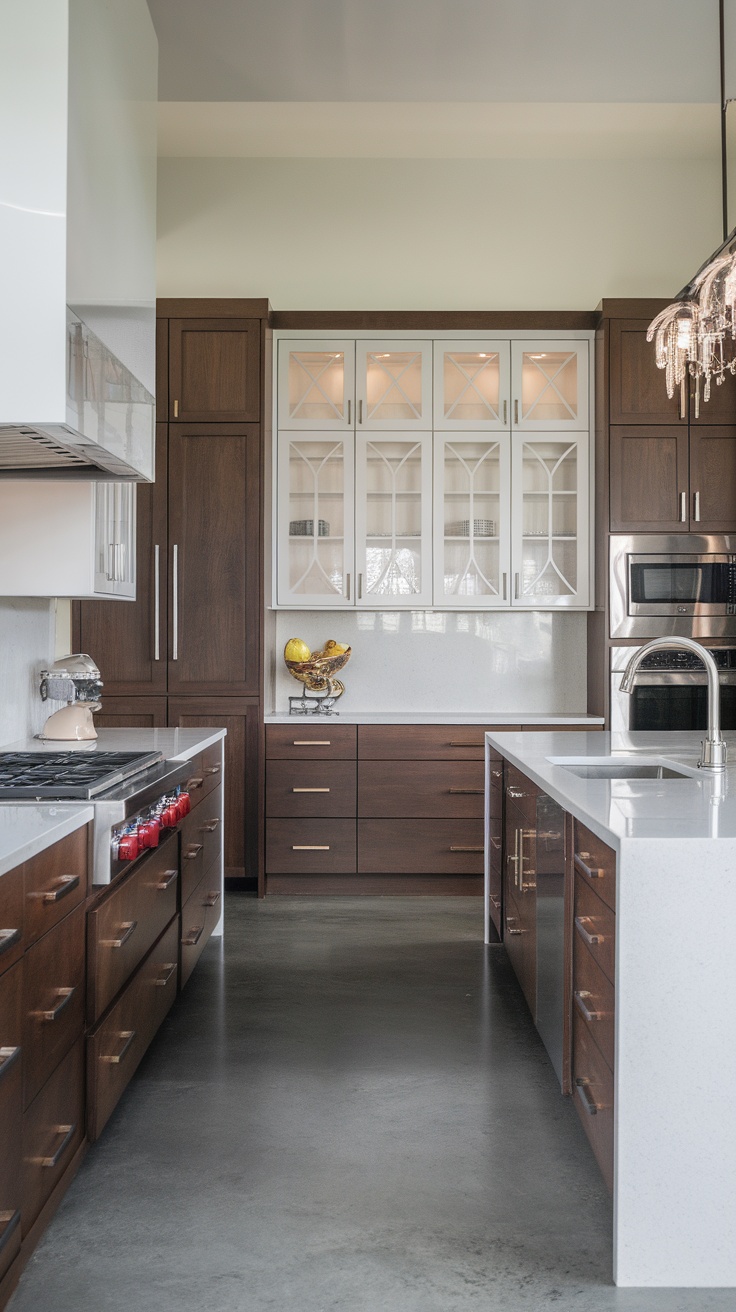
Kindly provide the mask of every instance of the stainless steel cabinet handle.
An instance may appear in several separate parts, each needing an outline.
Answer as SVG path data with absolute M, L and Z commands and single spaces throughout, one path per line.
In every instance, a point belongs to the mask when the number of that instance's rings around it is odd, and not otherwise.
M 203 845 L 200 843 L 190 843 L 185 851 L 182 852 L 182 856 L 186 859 L 196 859 L 199 854 L 203 849 Z
M 502 576 L 502 598 L 505 602 L 507 599 L 507 573 L 503 571 Z
M 518 572 L 514 576 L 514 593 L 515 599 L 519 599 L 520 593 L 520 576 Z
M 206 897 L 203 904 L 208 908 L 212 908 L 216 906 L 220 899 L 220 893 L 218 889 L 210 892 Z
M 327 746 L 331 745 L 331 740 L 293 740 L 293 746 Z
M 173 402 L 173 415 L 174 419 L 178 419 L 179 415 L 179 400 L 175 399 Z
M 680 492 L 680 522 L 685 523 L 687 520 L 687 494 L 684 492 Z
M 685 377 L 681 381 L 679 398 L 678 399 L 678 417 L 683 420 L 686 417 L 687 401 L 687 385 Z
M 351 399 L 348 399 L 347 404 L 347 425 L 351 427 Z
M 175 974 L 177 969 L 177 963 L 167 963 L 162 967 L 167 973 L 163 976 L 158 977 L 155 981 L 155 986 L 160 987 L 166 987 L 166 986 Z
M 10 1214 L 6 1214 L 6 1220 L 0 1238 L 0 1255 L 12 1236 L 20 1224 L 21 1216 L 20 1210 L 18 1208 Z
M 576 1088 L 586 1113 L 590 1115 L 595 1115 L 603 1108 L 602 1104 L 597 1103 L 592 1093 L 590 1086 L 590 1081 L 584 1077 L 576 1077 L 575 1082 Z
M 358 577 L 358 588 L 357 599 L 360 600 L 362 599 L 363 582 L 363 574 L 359 572 Z
M 55 1168 L 58 1164 L 63 1154 L 71 1142 L 77 1130 L 77 1123 L 70 1125 L 61 1125 L 56 1127 L 56 1133 L 63 1135 L 62 1141 L 56 1151 L 52 1156 L 40 1158 L 30 1159 L 36 1164 L 46 1168 Z
M 516 799 L 523 798 L 526 794 L 521 790 L 514 789 L 513 787 L 509 786 L 507 789 L 507 795 L 511 797 Z
M 525 932 L 521 929 L 515 929 L 511 927 L 516 918 L 507 916 L 506 919 L 506 933 L 510 936 L 518 936 Z
M 161 880 L 157 883 L 156 888 L 161 891 L 165 891 L 169 889 L 176 879 L 179 874 L 178 869 L 169 870 L 165 871 Z
M 518 425 L 519 419 L 519 406 L 518 399 L 514 399 L 514 423 Z
M 22 934 L 21 927 L 16 928 L 9 928 L 0 930 L 0 955 L 7 951 L 21 940 Z
M 204 926 L 199 928 L 190 930 L 187 937 L 183 938 L 181 941 L 183 946 L 196 946 L 204 931 Z
M 363 402 L 362 397 L 358 403 L 358 420 L 359 424 L 363 424 Z
M 172 590 L 173 594 L 173 634 L 172 657 L 174 661 L 178 660 L 178 544 L 173 544 L 173 562 L 172 566 L 173 578 Z
M 579 853 L 575 853 L 574 858 L 574 865 L 577 870 L 588 879 L 602 879 L 605 875 L 605 870 L 600 868 L 590 867 L 586 862 L 586 858 L 589 862 L 590 858 L 589 852 Z
M 507 423 L 507 402 L 508 401 L 504 400 L 503 405 L 503 424 L 506 425 Z
M 0 1047 L 0 1078 L 6 1074 L 12 1067 L 21 1053 L 21 1046 L 14 1047 Z
M 700 522 L 700 495 L 699 491 L 696 491 L 693 498 L 694 502 L 694 518 L 695 522 Z
M 41 895 L 45 904 L 57 903 L 79 886 L 80 882 L 80 876 L 65 875 L 60 878 L 57 885 L 54 889 L 45 891 Z
M 106 573 L 106 578 L 110 581 L 114 581 L 115 574 L 114 573 L 114 544 L 110 543 L 108 546 L 108 561 Z
M 125 1040 L 123 1046 L 117 1054 L 103 1056 L 102 1060 L 112 1064 L 120 1064 L 130 1049 L 136 1036 L 136 1030 L 124 1031 L 119 1032 L 119 1038 Z
M 347 573 L 346 578 L 346 598 L 349 602 L 351 598 L 351 577 L 350 573 Z
M 328 787 L 292 787 L 292 793 L 328 793 L 332 790 Z
M 450 794 L 460 795 L 483 794 L 484 790 L 483 788 L 468 788 L 451 786 L 448 790 Z
M 501 902 L 500 898 L 498 898 L 491 894 L 489 898 L 490 901 L 496 910 L 500 910 L 501 906 Z
M 330 851 L 330 845 L 292 845 L 292 850 L 297 851 L 312 851 L 316 850 L 325 851 Z
M 577 916 L 574 921 L 575 927 L 585 943 L 591 946 L 598 945 L 606 941 L 606 937 L 598 932 L 592 933 L 587 930 L 585 926 L 586 920 L 589 924 L 593 923 L 590 918 Z
M 102 940 L 100 945 L 116 949 L 120 949 L 127 943 L 134 933 L 137 928 L 138 922 L 134 920 L 129 922 L 123 922 L 119 927 L 123 931 L 118 938 L 111 940 Z
M 158 543 L 154 547 L 154 661 L 160 661 L 160 547 Z
M 482 845 L 449 845 L 449 851 L 453 853 L 483 853 L 484 849 Z
M 218 763 L 217 765 L 207 766 L 204 770 L 204 774 L 209 775 L 216 775 L 220 773 L 221 767 Z
M 204 823 L 201 827 L 204 831 L 210 833 L 215 832 L 220 822 L 219 817 L 212 817 L 208 822 Z
M 493 778 L 501 779 L 503 777 L 503 773 L 502 769 L 492 769 L 490 772 Z
M 46 1022 L 54 1022 L 67 1007 L 76 991 L 76 986 L 70 988 L 66 987 L 55 990 L 59 999 L 53 1008 L 36 1012 L 35 1017 Z
M 583 990 L 576 990 L 573 995 L 575 1003 L 583 1017 L 590 1023 L 600 1022 L 608 1013 L 590 1009 L 585 999 L 589 999 L 593 996 L 587 991 Z

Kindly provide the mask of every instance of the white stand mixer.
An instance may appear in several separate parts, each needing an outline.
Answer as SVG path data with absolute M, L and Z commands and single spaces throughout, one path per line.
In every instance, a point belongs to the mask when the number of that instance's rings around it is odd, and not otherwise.
M 98 738 L 91 713 L 101 710 L 100 694 L 102 687 L 100 672 L 89 655 L 81 653 L 66 655 L 45 670 L 41 670 L 41 700 L 67 700 L 67 705 L 49 716 L 39 737 L 44 740 L 75 741 L 92 740 Z

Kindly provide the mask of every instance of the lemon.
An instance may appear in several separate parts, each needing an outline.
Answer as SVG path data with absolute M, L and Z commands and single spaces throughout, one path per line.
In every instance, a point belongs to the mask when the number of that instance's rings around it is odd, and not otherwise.
M 336 656 L 342 654 L 348 650 L 347 646 L 336 642 L 335 640 L 328 640 L 322 653 L 320 654 L 327 656 Z
M 311 656 L 311 651 L 305 642 L 296 638 L 292 638 L 287 643 L 284 650 L 284 656 L 285 660 L 295 662 L 308 661 Z

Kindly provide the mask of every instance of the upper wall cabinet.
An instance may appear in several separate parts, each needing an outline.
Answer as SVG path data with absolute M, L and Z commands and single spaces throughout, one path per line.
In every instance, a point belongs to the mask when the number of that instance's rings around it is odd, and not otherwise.
M 278 425 L 280 429 L 328 431 L 338 429 L 389 431 L 412 430 L 430 431 L 432 427 L 432 343 L 427 341 L 393 343 L 365 340 L 341 339 L 320 341 L 280 341 L 279 346 L 278 377 Z
M 499 607 L 509 605 L 510 539 L 509 523 L 510 503 L 510 438 L 508 433 L 500 433 L 491 440 L 472 433 L 435 434 L 434 445 L 434 563 L 435 571 L 434 592 L 435 604 L 466 609 L 470 606 Z
M 282 341 L 279 345 L 278 373 L 279 425 L 280 429 L 329 431 L 354 427 L 355 419 L 354 393 L 355 389 L 355 341 L 342 339 L 326 341 Z
M 255 423 L 260 421 L 260 321 L 256 319 L 171 319 L 169 325 L 169 372 L 170 420 L 189 423 Z
M 301 435 L 287 431 L 279 435 L 277 483 L 278 494 L 277 519 L 278 602 L 283 605 L 309 605 L 317 608 L 353 605 L 354 546 L 354 436 L 327 432 Z
M 409 341 L 389 344 L 385 341 L 360 341 L 356 343 L 356 427 L 377 430 L 432 430 L 432 341 Z
M 586 431 L 589 423 L 588 341 L 553 341 L 513 342 L 511 351 L 512 369 L 511 385 L 513 401 L 512 427 L 525 432 Z
M 413 436 L 403 433 L 359 434 L 356 445 L 356 533 L 357 604 L 409 603 L 421 606 L 432 604 L 431 520 L 432 478 L 432 433 L 424 433 Z
M 508 429 L 510 425 L 510 345 L 508 341 L 487 341 L 436 341 L 434 347 L 434 429 L 442 431 L 462 431 Z

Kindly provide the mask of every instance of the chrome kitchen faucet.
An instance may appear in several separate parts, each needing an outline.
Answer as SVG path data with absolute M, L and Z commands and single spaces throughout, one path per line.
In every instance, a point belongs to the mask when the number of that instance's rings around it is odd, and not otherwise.
M 722 737 L 720 725 L 720 689 L 718 669 L 710 652 L 699 643 L 687 637 L 672 639 L 663 637 L 654 639 L 638 649 L 628 662 L 620 684 L 620 691 L 630 695 L 633 691 L 635 675 L 643 659 L 654 651 L 683 649 L 694 653 L 705 665 L 708 683 L 707 737 L 703 740 L 701 756 L 697 767 L 719 774 L 725 770 L 727 755 L 726 745 Z

